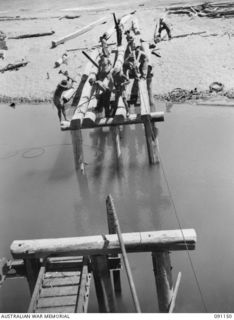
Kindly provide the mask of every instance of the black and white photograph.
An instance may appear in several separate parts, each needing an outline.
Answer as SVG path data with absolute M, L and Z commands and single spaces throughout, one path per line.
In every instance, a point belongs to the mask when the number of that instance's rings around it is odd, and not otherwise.
M 74 314 L 85 313 L 87 317 L 103 313 L 124 314 L 130 318 L 137 313 L 155 317 L 168 313 L 170 318 L 208 315 L 210 319 L 231 319 L 234 312 L 234 52 L 234 1 L 228 0 L 45 0 L 0 0 L 0 318 L 35 317 L 73 318 Z

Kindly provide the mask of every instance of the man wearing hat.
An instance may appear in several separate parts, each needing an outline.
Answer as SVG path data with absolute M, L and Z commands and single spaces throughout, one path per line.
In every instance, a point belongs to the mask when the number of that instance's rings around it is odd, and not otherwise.
M 64 91 L 69 90 L 72 86 L 71 82 L 66 80 L 62 80 L 58 85 L 54 93 L 53 100 L 54 103 L 58 111 L 58 116 L 61 123 L 62 118 L 62 114 L 63 116 L 65 121 L 67 121 L 65 110 L 65 107 L 63 99 L 62 100 L 62 95 Z

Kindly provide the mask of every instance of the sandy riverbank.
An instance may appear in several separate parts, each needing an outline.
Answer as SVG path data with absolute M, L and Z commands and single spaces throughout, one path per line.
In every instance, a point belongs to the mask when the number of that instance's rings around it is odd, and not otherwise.
M 8 49 L 5 53 L 5 59 L 0 61 L 0 68 L 25 58 L 29 61 L 28 65 L 16 71 L 8 71 L 1 74 L 1 84 L 0 101 L 5 102 L 13 101 L 22 102 L 50 102 L 57 83 L 63 78 L 58 72 L 60 68 L 54 69 L 54 62 L 68 49 L 80 47 L 89 47 L 96 44 L 100 36 L 113 22 L 101 25 L 76 39 L 70 41 L 51 50 L 51 41 L 70 33 L 106 15 L 110 17 L 112 10 L 104 11 L 100 10 L 92 11 L 88 10 L 67 12 L 62 11 L 36 12 L 20 13 L 21 17 L 35 17 L 39 19 L 29 20 L 5 21 L 1 23 L 1 30 L 9 37 L 20 34 L 42 32 L 54 30 L 54 35 L 45 37 L 24 39 L 7 39 Z M 234 30 L 233 19 L 215 19 L 169 15 L 168 20 L 172 27 L 172 35 L 176 36 L 189 33 L 206 32 L 206 34 L 196 35 L 164 41 L 159 44 L 161 58 L 152 56 L 154 67 L 154 74 L 153 87 L 155 95 L 164 95 L 178 87 L 189 90 L 196 88 L 200 90 L 207 90 L 213 81 L 222 82 L 227 90 L 234 87 L 234 59 L 232 53 L 234 49 L 234 38 L 231 34 Z M 153 33 L 156 22 L 164 9 L 157 7 L 150 2 L 143 4 L 138 3 L 127 9 L 125 5 L 116 11 L 117 17 L 134 9 L 138 9 L 136 15 L 139 20 L 143 39 L 153 42 Z M 79 81 L 86 61 L 81 51 L 68 52 L 68 63 L 62 67 L 73 77 Z M 67 14 L 81 16 L 76 19 L 59 19 L 58 17 Z M 210 36 L 216 32 L 217 36 Z

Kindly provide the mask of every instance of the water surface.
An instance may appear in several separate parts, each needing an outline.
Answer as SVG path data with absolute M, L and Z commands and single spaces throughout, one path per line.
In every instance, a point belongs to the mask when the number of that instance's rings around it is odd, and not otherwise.
M 1 208 L 0 223 L 0 256 L 10 257 L 9 246 L 13 240 L 73 236 L 93 235 L 107 232 L 105 199 L 108 194 L 112 194 L 123 232 L 178 229 L 179 228 L 170 196 L 171 192 L 180 222 L 183 228 L 195 228 L 198 239 L 196 250 L 190 253 L 194 267 L 209 312 L 233 312 L 233 290 L 234 286 L 233 269 L 234 254 L 233 243 L 234 203 L 233 199 L 234 175 L 234 146 L 233 142 L 234 126 L 234 112 L 233 108 L 210 107 L 186 105 L 176 105 L 165 116 L 165 122 L 159 124 L 160 134 L 159 138 L 160 146 L 161 165 L 149 167 L 142 125 L 124 127 L 121 133 L 122 161 L 117 162 L 113 151 L 111 135 L 108 130 L 83 130 L 84 153 L 86 165 L 86 176 L 76 175 L 70 132 L 60 132 L 56 111 L 49 105 L 33 106 L 24 105 L 16 106 L 15 110 L 6 105 L 0 105 L 0 204 Z M 182 276 L 175 312 L 205 312 L 204 306 L 186 252 L 173 252 L 171 256 L 174 281 L 181 270 Z M 143 312 L 158 312 L 157 299 L 150 253 L 129 255 L 134 278 Z M 6 281 L 0 291 L 0 312 L 26 312 L 29 301 L 29 293 L 26 281 L 22 280 Z M 134 311 L 124 272 L 122 277 L 123 289 L 122 299 L 118 300 L 119 312 L 129 312 Z M 89 307 L 90 312 L 98 312 L 93 286 Z

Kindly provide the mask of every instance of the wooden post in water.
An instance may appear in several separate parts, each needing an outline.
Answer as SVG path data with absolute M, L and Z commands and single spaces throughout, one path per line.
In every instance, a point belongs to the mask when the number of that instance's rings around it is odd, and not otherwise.
M 116 232 L 115 223 L 113 215 L 113 209 L 109 200 L 109 198 L 106 199 L 107 218 L 109 233 L 110 234 L 115 234 Z M 118 270 L 113 270 L 113 277 L 115 292 L 117 293 L 121 293 L 121 282 L 120 271 Z M 114 257 L 119 257 L 119 255 L 111 255 Z
M 92 257 L 92 268 L 95 284 L 97 299 L 98 299 L 99 309 L 100 312 L 105 313 L 115 312 L 116 310 L 115 306 L 114 293 L 110 275 L 110 271 L 108 267 L 108 260 L 106 255 L 96 255 Z
M 75 130 L 71 131 L 72 144 L 73 148 L 74 160 L 75 164 L 75 168 L 76 170 L 80 170 L 83 174 L 85 171 L 84 163 L 83 144 L 82 133 L 80 129 L 79 130 Z
M 146 80 L 140 78 L 139 82 L 139 86 L 141 105 L 141 116 L 144 120 L 145 136 L 146 138 L 148 155 L 150 164 L 155 164 L 159 162 L 158 160 L 156 146 L 156 141 L 155 132 L 153 129 L 150 116 L 150 108 L 148 92 L 146 82 Z
M 127 255 L 126 249 L 125 247 L 123 238 L 118 218 L 111 195 L 108 195 L 107 200 L 111 208 L 111 212 L 114 223 L 115 228 L 118 238 L 122 254 L 124 264 L 129 284 L 134 304 L 136 312 L 141 314 L 141 310 L 135 286 L 133 279 L 131 270 Z
M 31 295 L 33 294 L 34 288 L 37 281 L 38 276 L 40 268 L 40 264 L 39 259 L 24 259 L 24 261 L 26 272 L 26 277 L 28 282 Z
M 153 267 L 155 276 L 155 280 L 156 284 L 158 299 L 159 310 L 161 313 L 165 313 L 169 312 L 170 305 L 172 300 L 173 292 L 172 274 L 171 270 L 172 270 L 169 253 L 168 251 L 163 251 L 161 252 L 152 252 Z
M 121 154 L 120 139 L 119 130 L 119 126 L 118 126 L 111 128 L 112 133 L 112 137 L 114 146 L 117 159 L 118 160 L 120 158 Z

